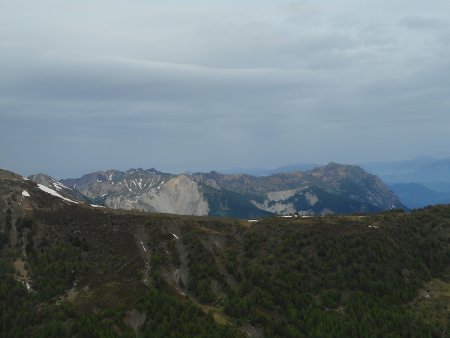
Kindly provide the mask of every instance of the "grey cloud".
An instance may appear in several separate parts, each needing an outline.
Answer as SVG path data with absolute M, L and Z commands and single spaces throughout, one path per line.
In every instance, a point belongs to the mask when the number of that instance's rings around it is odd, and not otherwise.
M 424 10 L 419 2 L 379 2 L 375 5 L 349 0 L 340 3 L 307 1 L 295 2 L 256 1 L 220 3 L 184 2 L 164 3 L 154 1 L 122 3 L 99 0 L 73 3 L 45 0 L 36 5 L 13 2 L 0 4 L 0 137 L 2 166 L 26 173 L 44 171 L 59 177 L 75 175 L 94 169 L 138 167 L 155 167 L 170 171 L 219 169 L 236 166 L 267 167 L 293 162 L 359 161 L 396 158 L 399 153 L 414 155 L 414 148 L 437 156 L 443 141 L 450 142 L 445 126 L 449 125 L 448 108 L 450 34 L 442 15 L 450 6 L 442 1 Z M 414 135 L 425 130 L 427 137 L 418 138 Z
M 410 29 L 423 30 L 433 29 L 434 30 L 449 27 L 450 22 L 437 18 L 423 17 L 418 16 L 414 17 L 409 17 L 403 18 L 400 22 L 401 25 L 406 27 Z

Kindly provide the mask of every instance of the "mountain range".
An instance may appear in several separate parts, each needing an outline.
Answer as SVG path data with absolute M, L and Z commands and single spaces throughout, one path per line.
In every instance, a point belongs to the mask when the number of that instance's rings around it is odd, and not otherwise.
M 89 173 L 79 178 L 56 180 L 43 174 L 28 177 L 37 183 L 42 184 L 68 198 L 115 209 L 120 209 L 188 215 L 228 216 L 242 218 L 257 218 L 265 216 L 299 214 L 303 215 L 367 213 L 404 207 L 396 195 L 377 177 L 356 166 L 329 163 L 325 166 L 302 172 L 280 173 L 267 176 L 253 176 L 245 174 L 224 174 L 216 172 L 185 174 L 173 174 L 161 172 L 155 169 L 132 169 L 125 171 L 111 170 Z

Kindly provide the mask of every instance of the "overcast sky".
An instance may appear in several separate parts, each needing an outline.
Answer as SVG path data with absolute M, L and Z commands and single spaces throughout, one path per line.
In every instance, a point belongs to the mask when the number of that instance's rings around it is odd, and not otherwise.
M 338 162 L 353 163 L 378 160 L 408 159 L 422 154 L 446 158 L 450 153 L 450 1 L 420 0 L 241 1 L 59 0 L 0 0 L 0 166 L 24 174 L 44 172 L 59 178 L 77 176 L 91 171 L 111 168 L 152 167 L 171 172 L 249 167 L 273 167 L 295 162 Z

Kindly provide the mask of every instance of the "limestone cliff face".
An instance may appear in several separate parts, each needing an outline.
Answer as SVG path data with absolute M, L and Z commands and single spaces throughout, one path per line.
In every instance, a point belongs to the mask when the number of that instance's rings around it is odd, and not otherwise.
M 173 175 L 160 172 L 153 170 L 131 169 L 124 173 L 116 171 L 97 172 L 81 178 L 77 180 L 65 180 L 64 182 L 76 189 L 96 202 L 115 209 L 138 210 L 186 215 L 207 215 L 209 210 L 208 203 L 205 199 L 200 191 L 198 182 L 187 175 Z
M 203 196 L 199 189 L 198 183 L 186 175 L 179 175 L 172 178 L 161 186 L 159 190 L 153 189 L 142 195 L 140 201 L 140 205 L 144 205 L 146 204 L 156 211 L 160 212 L 187 215 L 208 215 L 209 209 L 208 203 Z

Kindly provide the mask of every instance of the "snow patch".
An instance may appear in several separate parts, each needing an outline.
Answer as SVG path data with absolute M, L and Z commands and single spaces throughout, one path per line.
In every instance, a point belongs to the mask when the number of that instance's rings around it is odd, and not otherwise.
M 140 241 L 141 244 L 144 251 L 145 253 L 147 251 L 142 241 Z
M 78 202 L 71 200 L 62 196 L 57 192 L 56 191 L 45 186 L 41 184 L 38 184 L 38 188 L 43 191 L 56 197 L 58 197 L 64 200 L 69 202 L 78 204 Z
M 181 294 L 182 296 L 186 297 L 186 294 L 182 291 L 179 289 L 175 287 L 175 290 Z
M 129 186 L 128 185 L 127 181 L 126 180 L 124 181 L 126 186 L 130 192 L 133 192 Z
M 104 206 L 103 206 L 92 204 L 89 205 L 95 208 L 104 208 Z
M 178 241 L 179 237 L 177 235 L 173 234 L 173 235 Z
M 25 189 L 22 193 L 22 196 L 26 197 L 30 197 L 30 195 Z
M 166 182 L 162 181 L 157 188 L 157 190 L 160 190 L 161 186 Z
M 57 190 L 66 189 L 70 189 L 68 188 L 64 185 L 61 183 L 57 181 L 55 181 L 54 180 L 53 185 L 56 189 Z

